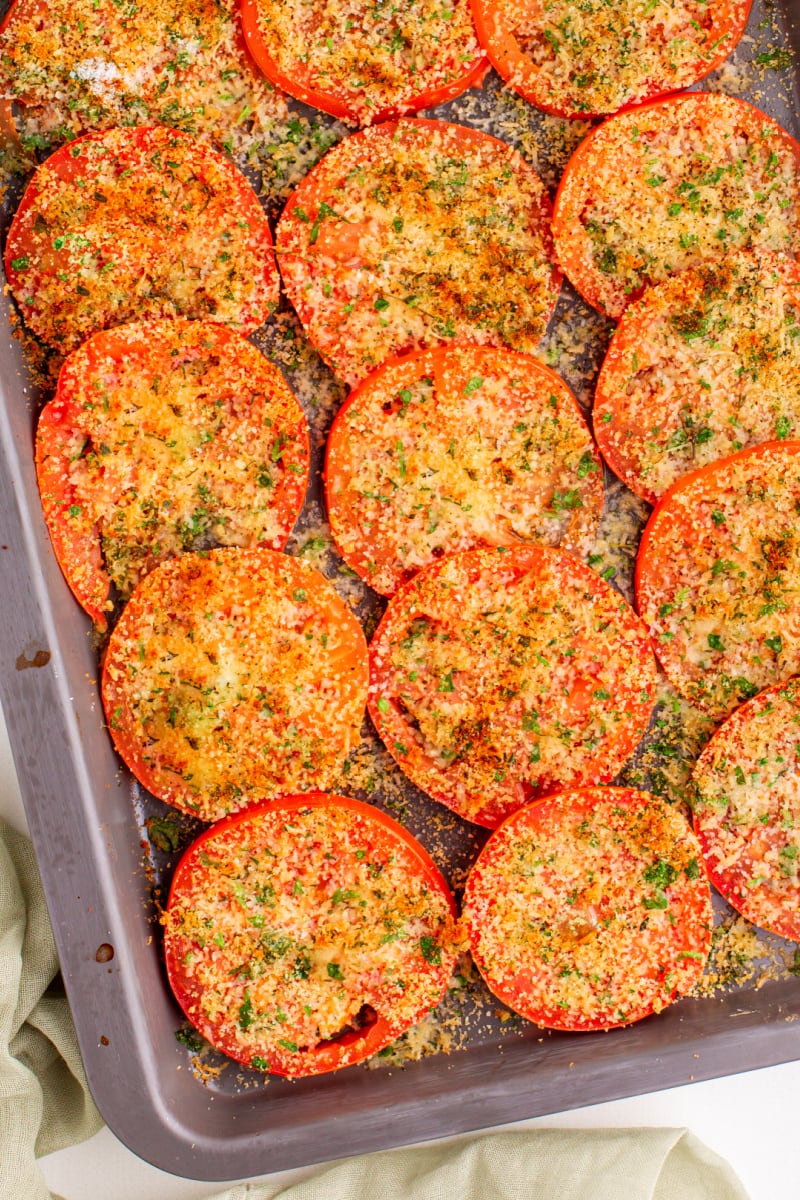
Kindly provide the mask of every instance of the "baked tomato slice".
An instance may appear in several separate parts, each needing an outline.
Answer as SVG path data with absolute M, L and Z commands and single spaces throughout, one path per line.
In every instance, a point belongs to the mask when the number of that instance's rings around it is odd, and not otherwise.
M 10 227 L 5 252 L 6 278 L 26 323 L 42 340 L 66 352 L 97 331 L 135 318 L 180 317 L 209 319 L 249 333 L 262 324 L 278 300 L 278 279 L 267 218 L 246 178 L 225 157 L 188 135 L 162 127 L 111 129 L 84 137 L 60 148 L 38 168 L 27 188 Z
M 687 87 L 718 67 L 730 55 L 744 32 L 753 0 L 720 0 L 710 5 L 704 0 L 619 0 L 611 6 L 603 0 L 589 0 L 577 6 L 573 0 L 513 0 L 509 4 L 489 0 L 472 0 L 473 13 L 480 41 L 498 72 L 515 90 L 540 109 L 561 117 L 581 118 L 612 113 L 627 105 Z
M 304 413 L 278 369 L 242 336 L 211 322 L 176 319 L 128 324 L 94 335 L 68 356 L 61 369 L 56 394 L 40 414 L 36 447 L 37 470 L 44 512 L 57 558 L 74 594 L 101 630 L 113 605 L 110 592 L 125 602 L 142 576 L 167 557 L 217 544 L 245 546 L 261 543 L 277 550 L 283 549 L 304 501 L 309 471 L 309 439 Z
M 336 416 L 328 441 L 325 471 L 327 504 L 332 534 L 345 561 L 379 592 L 390 595 L 419 569 L 447 553 L 484 545 L 543 543 L 585 554 L 595 534 L 603 504 L 602 466 L 581 411 L 569 388 L 555 373 L 530 356 L 481 346 L 421 351 L 389 362 L 360 384 Z
M 489 64 L 476 38 L 468 0 L 456 0 L 446 9 L 432 0 L 405 0 L 383 8 L 365 0 L 349 0 L 345 8 L 329 8 L 308 2 L 294 5 L 286 0 L 241 0 L 241 15 L 247 49 L 266 76 L 287 93 L 334 116 L 354 124 L 367 125 L 440 104 L 455 97 L 481 80 Z
M 637 609 L 650 628 L 656 653 L 671 683 L 681 694 L 720 721 L 743 700 L 800 670 L 800 440 L 754 446 L 689 474 L 668 489 L 653 512 L 641 538 L 635 580 Z
M 690 93 L 669 97 L 616 114 L 590 133 L 571 156 L 561 180 L 554 205 L 553 229 L 557 258 L 568 278 L 589 303 L 617 320 L 644 288 L 696 264 L 734 250 L 778 251 L 797 258 L 800 248 L 800 145 L 774 119 L 742 100 L 722 94 Z
M 593 413 L 595 434 L 605 461 L 633 491 L 652 504 L 685 473 L 755 444 L 800 436 L 800 265 L 783 255 L 740 253 L 699 265 L 646 290 L 640 300 L 626 309 L 614 334 L 597 381 Z
M 627 1024 L 658 1012 L 691 989 L 701 975 L 710 950 L 713 921 L 709 883 L 702 868 L 698 841 L 683 816 L 657 796 L 631 789 L 595 787 L 563 791 L 511 815 L 487 841 L 468 877 L 464 898 L 465 929 L 476 964 L 491 991 L 513 1010 L 542 1027 L 572 1031 L 603 1030 Z
M 327 786 L 336 776 L 348 752 L 359 740 L 368 680 L 367 648 L 359 623 L 328 581 L 306 562 L 261 547 L 248 549 L 223 548 L 167 560 L 145 577 L 134 592 L 111 635 L 103 667 L 102 696 L 110 731 L 118 752 L 140 782 L 158 798 L 208 822 L 275 795 Z
M 314 1075 L 357 1063 L 377 1052 L 422 1018 L 443 999 L 459 948 L 454 903 L 446 883 L 423 847 L 399 824 L 376 808 L 338 795 L 309 794 L 282 798 L 216 824 L 188 848 L 175 871 L 165 915 L 165 956 L 169 982 L 188 1019 L 210 1043 L 234 1059 L 258 1069 L 289 1076 Z
M 571 786 L 610 781 L 633 752 L 648 723 L 654 705 L 656 672 L 647 632 L 621 595 L 590 569 L 564 550 L 517 546 L 461 552 L 424 569 L 392 598 L 370 646 L 369 712 L 386 747 L 414 784 L 467 819 L 491 828 L 534 797 Z
M 267 83 L 247 55 L 240 29 L 237 0 L 159 0 L 159 4 L 121 5 L 112 0 L 13 0 L 0 28 L 0 88 L 9 108 L 7 126 L 19 149 L 51 147 L 93 130 L 136 124 L 173 126 L 210 140 L 237 156 L 259 138 L 275 139 L 275 122 L 287 119 L 286 99 Z
M 277 228 L 276 243 L 284 286 L 312 342 L 339 376 L 352 386 L 392 355 L 455 341 L 494 345 L 530 353 L 541 340 L 557 297 L 561 276 L 552 261 L 549 199 L 540 178 L 511 146 L 473 129 L 440 121 L 406 119 L 370 127 L 345 139 L 325 155 L 289 198 Z
M 737 709 L 710 739 L 694 769 L 692 803 L 694 822 L 710 879 L 725 897 L 747 920 L 793 941 L 800 941 L 800 766 L 798 732 L 800 724 L 800 677 L 795 676 L 768 688 Z

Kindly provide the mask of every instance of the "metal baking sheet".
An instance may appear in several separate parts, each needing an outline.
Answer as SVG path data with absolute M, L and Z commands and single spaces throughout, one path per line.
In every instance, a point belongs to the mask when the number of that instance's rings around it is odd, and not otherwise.
M 704 998 L 686 998 L 657 1016 L 606 1034 L 550 1034 L 515 1019 L 470 980 L 447 1004 L 456 1033 L 454 1048 L 400 1064 L 390 1057 L 375 1070 L 360 1065 L 331 1075 L 292 1082 L 251 1072 L 177 1040 L 183 1019 L 168 990 L 160 956 L 158 909 L 177 857 L 153 831 L 152 821 L 168 811 L 136 785 L 111 749 L 98 694 L 98 652 L 88 620 L 71 597 L 53 555 L 40 511 L 31 448 L 40 398 L 29 380 L 20 342 L 9 334 L 0 337 L 0 693 L 90 1086 L 101 1112 L 118 1137 L 143 1158 L 166 1171 L 203 1180 L 238 1178 L 470 1130 L 800 1058 L 800 979 L 787 973 L 757 986 L 751 981 Z M 796 135 L 800 134 L 796 82 L 769 87 L 770 71 L 751 63 L 770 46 L 800 44 L 797 0 L 783 0 L 783 6 L 755 7 L 744 45 L 712 85 L 751 98 Z M 542 118 L 503 89 L 492 75 L 483 90 L 429 113 L 505 134 L 497 115 L 516 114 L 513 130 L 549 184 L 555 184 L 565 151 L 543 136 Z M 457 883 L 487 834 L 446 815 L 432 802 L 408 787 L 399 804 L 408 823 Z M 563 333 L 584 309 L 566 287 L 551 333 L 552 364 L 589 400 L 592 367 L 579 352 L 566 354 Z M 397 792 L 385 790 L 376 768 L 377 789 L 367 797 L 398 812 Z M 311 495 L 301 529 L 312 530 L 320 514 L 318 488 Z M 610 324 L 595 318 L 588 325 L 598 350 L 607 336 Z M 290 323 L 260 340 L 273 353 Z M 316 416 L 317 457 L 325 430 Z M 193 831 L 185 824 L 179 830 L 184 844 Z M 361 612 L 369 620 L 370 600 L 365 595 Z

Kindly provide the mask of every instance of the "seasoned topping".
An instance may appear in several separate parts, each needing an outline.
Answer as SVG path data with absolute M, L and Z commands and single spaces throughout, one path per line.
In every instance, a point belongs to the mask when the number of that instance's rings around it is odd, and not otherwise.
M 176 320 L 133 323 L 95 335 L 65 359 L 55 397 L 41 412 L 37 441 L 37 468 L 44 509 L 57 557 L 78 600 L 102 628 L 112 604 L 108 589 L 112 582 L 119 598 L 126 601 L 142 576 L 167 557 L 216 544 L 246 546 L 260 543 L 282 550 L 301 507 L 308 479 L 308 433 L 302 410 L 278 370 L 241 336 L 210 322 Z
M 583 141 L 566 167 L 556 199 L 553 226 L 557 256 L 566 274 L 588 301 L 616 319 L 643 288 L 695 264 L 737 248 L 778 251 L 797 257 L 800 248 L 798 221 L 800 146 L 771 118 L 745 102 L 729 96 L 699 93 L 673 97 L 612 117 Z
M 651 629 L 656 652 L 671 682 L 683 695 L 720 719 L 759 690 L 800 670 L 800 539 L 797 532 L 800 507 L 800 442 L 768 443 L 742 452 L 690 474 L 671 488 L 657 506 L 643 534 L 637 565 L 636 588 L 638 610 Z
M 0 98 L 15 102 L 23 147 L 36 150 L 92 130 L 120 126 L 158 124 L 173 126 L 238 152 L 252 135 L 268 136 L 276 118 L 285 117 L 285 100 L 254 73 L 241 44 L 237 0 L 148 0 L 148 4 L 123 4 L 110 0 L 15 0 L 0 32 Z
M 478 34 L 494 66 L 512 86 L 535 105 L 556 115 L 576 117 L 613 113 L 623 106 L 691 85 L 721 64 L 734 48 L 746 26 L 752 0 L 638 0 L 583 0 L 579 5 L 572 0 L 472 0 Z
M 459 94 L 481 77 L 488 65 L 477 42 L 468 0 L 458 0 L 443 6 L 435 0 L 401 0 L 391 5 L 372 4 L 366 0 L 349 0 L 346 5 L 320 5 L 307 0 L 242 0 L 242 19 L 248 49 L 267 76 L 289 93 L 336 116 L 364 125 L 441 103 Z
M 250 333 L 264 321 L 278 297 L 278 280 L 267 219 L 248 181 L 231 163 L 193 138 L 161 127 L 141 129 L 115 129 L 82 138 L 55 152 L 35 173 L 11 225 L 4 260 L 9 284 L 27 324 L 45 341 L 67 352 L 95 331 L 136 318 L 171 317 L 207 318 Z
M 426 1015 L 443 997 L 458 951 L 453 901 L 445 882 L 423 848 L 402 827 L 377 809 L 343 797 L 314 794 L 307 797 L 288 797 L 218 825 L 189 848 L 176 870 L 165 918 L 165 955 L 171 984 L 191 1023 L 213 1044 L 232 1057 L 255 1068 L 293 1076 L 316 1074 L 358 1062 L 382 1048 Z
M 370 713 L 385 744 L 405 772 L 418 786 L 468 819 L 492 827 L 535 795 L 595 781 L 609 782 L 631 754 L 647 724 L 655 699 L 655 666 L 646 632 L 622 597 L 580 561 L 560 550 L 514 547 L 455 554 L 422 571 L 393 598 L 371 644 Z
M 626 1024 L 661 1010 L 691 988 L 702 972 L 711 944 L 712 915 L 709 884 L 701 868 L 698 842 L 682 816 L 657 797 L 631 789 L 591 788 L 563 792 L 513 814 L 490 838 L 469 875 L 464 902 L 466 930 L 477 965 L 491 990 L 513 1009 L 542 1026 L 567 1030 L 605 1029 Z
M 794 677 L 767 689 L 739 708 L 711 739 L 695 767 L 693 804 L 695 825 L 711 879 L 721 892 L 747 919 L 793 941 L 800 941 L 800 678 Z
M 112 737 L 121 755 L 138 779 L 157 797 L 205 820 L 212 820 L 278 794 L 324 787 L 332 781 L 351 747 L 358 743 L 367 685 L 367 650 L 359 624 L 324 577 L 304 561 L 259 548 L 214 550 L 170 560 L 153 570 L 136 589 L 110 638 L 104 667 L 103 701 Z
M 506 351 L 478 348 L 428 351 L 398 359 L 371 375 L 353 394 L 338 415 L 329 439 L 326 467 L 327 500 L 332 532 L 346 561 L 380 592 L 390 594 L 417 570 L 443 555 L 478 545 L 525 543 L 561 544 L 578 554 L 586 550 L 596 529 L 603 502 L 602 466 L 576 401 L 561 379 L 535 359 Z
M 800 266 L 784 256 L 739 254 L 688 270 L 646 291 L 638 302 L 627 309 L 615 333 L 597 383 L 593 419 L 599 446 L 608 463 L 634 491 L 653 504 L 674 481 L 686 473 L 751 445 L 800 436 Z
M 511 147 L 477 131 L 445 122 L 407 120 L 376 126 L 345 139 L 312 170 L 287 203 L 275 237 L 286 290 L 313 342 L 341 377 L 353 385 L 393 354 L 455 339 L 531 352 L 542 336 L 556 298 L 560 276 L 551 263 L 549 201 L 539 177 Z

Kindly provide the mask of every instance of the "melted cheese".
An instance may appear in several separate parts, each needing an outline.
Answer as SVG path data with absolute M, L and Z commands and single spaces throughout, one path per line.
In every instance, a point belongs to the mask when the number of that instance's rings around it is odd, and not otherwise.
M 552 801 L 513 815 L 489 841 L 473 867 L 465 892 L 464 917 L 474 957 L 491 990 L 513 1008 L 543 1026 L 565 1029 L 605 1028 L 628 1023 L 660 1010 L 690 989 L 701 973 L 710 947 L 712 915 L 708 883 L 698 865 L 700 847 L 683 817 L 653 795 L 625 790 L 599 789 L 560 793 Z
M 725 717 L 743 699 L 800 669 L 800 539 L 798 535 L 798 508 L 800 504 L 800 442 L 786 442 L 743 451 L 679 482 L 656 510 L 644 534 L 638 562 L 637 607 L 650 627 L 659 659 L 676 690 L 715 717 Z
M 424 570 L 393 599 L 371 645 L 370 710 L 386 746 L 415 783 L 465 817 L 491 826 L 535 794 L 601 780 L 608 783 L 632 752 L 647 723 L 655 694 L 655 667 L 645 632 L 622 598 L 573 557 L 559 550 L 511 550 L 462 552 Z
M 733 97 L 700 93 L 675 97 L 650 107 L 613 116 L 590 135 L 566 167 L 556 202 L 554 229 L 557 256 L 567 275 L 589 300 L 616 319 L 642 289 L 701 261 L 737 249 L 773 250 L 796 256 L 800 250 L 798 219 L 798 181 L 800 173 L 798 145 L 771 117 Z
M 302 411 L 279 371 L 242 337 L 209 322 L 171 321 L 127 324 L 120 329 L 96 335 L 68 357 L 62 369 L 56 398 L 46 407 L 39 425 L 37 460 L 44 509 L 59 558 L 79 599 L 86 606 L 110 610 L 109 582 L 125 601 L 144 574 L 165 558 L 213 544 L 245 546 L 260 543 L 281 550 L 302 505 L 308 478 L 308 435 Z M 95 568 L 98 545 L 102 553 L 102 566 Z
M 324 577 L 304 561 L 259 548 L 214 550 L 167 561 L 148 575 L 134 592 L 110 638 L 104 669 L 103 700 L 112 736 L 131 770 L 159 798 L 207 821 L 273 795 L 328 786 L 353 745 L 358 742 L 367 686 L 367 650 L 359 624 Z
M 325 1067 L 315 1066 L 315 1050 L 347 1029 L 360 1030 L 369 1043 L 357 1038 L 342 1046 L 335 1065 L 348 1065 L 387 1044 L 442 1000 L 460 945 L 445 883 L 435 886 L 431 871 L 422 867 L 410 834 L 396 835 L 366 807 L 330 797 L 307 808 L 279 804 L 218 831 L 189 850 L 180 868 L 165 917 L 167 954 L 171 980 L 193 1024 L 213 1043 L 247 1064 L 288 1074 L 308 1074 Z M 384 1024 L 378 1040 L 368 1032 L 372 1013 Z
M 748 919 L 794 941 L 800 940 L 800 680 L 796 676 L 766 690 L 738 710 L 713 737 L 697 763 L 693 775 L 693 806 L 695 822 L 711 876 L 732 904 Z
M 90 136 L 58 152 L 37 169 L 10 229 L 6 251 L 9 283 L 27 324 L 47 343 L 69 351 L 96 330 L 136 318 L 181 316 L 213 319 L 249 333 L 264 321 L 279 294 L 267 219 L 246 178 L 230 162 L 191 137 L 155 126 L 144 130 L 116 129 Z
M 416 571 L 442 555 L 484 544 L 543 543 L 585 553 L 596 529 L 603 501 L 602 471 L 588 429 L 567 386 L 533 359 L 503 351 L 461 348 L 444 358 L 427 354 L 407 359 L 369 377 L 339 416 L 326 461 L 327 496 L 332 531 L 344 558 L 378 591 L 388 595 Z
M 745 26 L 750 6 L 748 0 L 709 4 L 706 0 L 616 0 L 612 6 L 605 0 L 514 0 L 501 6 L 493 0 L 477 0 L 478 20 L 487 27 L 490 56 L 502 75 L 529 100 L 547 110 L 573 115 L 614 113 L 624 105 L 689 86 L 715 68 L 732 51 Z
M 542 336 L 557 295 L 558 279 L 550 260 L 549 204 L 540 179 L 512 148 L 473 130 L 440 122 L 406 120 L 374 127 L 346 139 L 327 154 L 290 198 L 277 229 L 276 242 L 284 284 L 311 340 L 342 378 L 353 385 L 395 352 L 456 340 L 532 351 Z
M 740 254 L 720 262 L 694 268 L 647 290 L 638 304 L 626 310 L 598 378 L 593 418 L 601 450 L 629 486 L 652 503 L 683 474 L 749 446 L 800 435 L 800 269 L 785 256 Z
M 30 149 L 65 141 L 87 131 L 116 126 L 159 124 L 173 126 L 242 154 L 271 135 L 277 123 L 286 119 L 284 98 L 255 74 L 243 51 L 236 0 L 150 0 L 145 4 L 123 4 L 108 0 L 47 0 L 45 20 L 41 0 L 16 0 L 0 39 L 0 96 L 15 101 L 22 145 Z
M 456 0 L 444 5 L 437 0 L 400 0 L 384 7 L 365 0 L 321 4 L 310 0 L 256 0 L 258 31 L 282 81 L 289 90 L 312 88 L 324 109 L 327 96 L 346 107 L 359 124 L 368 124 L 377 117 L 414 111 L 428 104 L 430 92 L 443 91 L 443 99 L 461 92 L 484 57 L 475 35 L 468 0 Z

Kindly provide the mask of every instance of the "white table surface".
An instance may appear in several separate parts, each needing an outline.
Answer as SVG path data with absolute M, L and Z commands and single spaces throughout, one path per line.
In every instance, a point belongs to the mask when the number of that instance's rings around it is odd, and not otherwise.
M 698 1137 L 730 1162 L 753 1200 L 799 1200 L 800 1191 L 800 1061 L 707 1082 L 694 1083 L 656 1093 L 521 1122 L 508 1128 L 560 1127 L 579 1128 L 650 1126 L 688 1126 Z M 40 1160 L 49 1187 L 67 1200 L 204 1200 L 225 1186 L 177 1178 L 150 1166 L 127 1150 L 106 1128 L 90 1140 Z M 3 717 L 0 711 L 0 813 L 19 829 L 27 828 Z M 273 1179 L 287 1183 L 313 1173 L 317 1167 L 281 1173 Z

